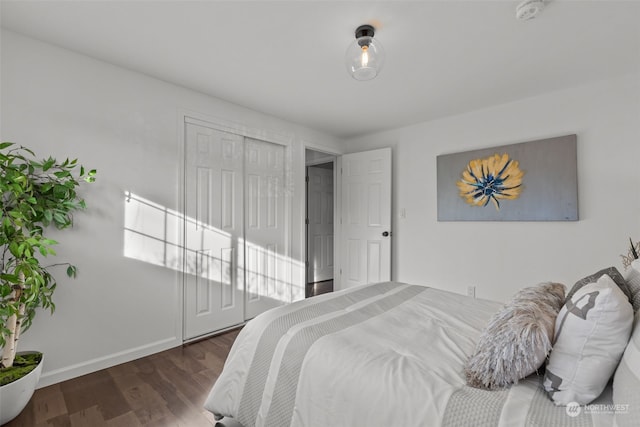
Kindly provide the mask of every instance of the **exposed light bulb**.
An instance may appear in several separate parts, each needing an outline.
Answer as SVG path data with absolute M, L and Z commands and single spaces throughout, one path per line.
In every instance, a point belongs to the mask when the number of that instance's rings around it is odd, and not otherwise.
M 362 46 L 361 66 L 364 67 L 368 67 L 369 59 L 368 49 L 369 49 L 367 45 Z

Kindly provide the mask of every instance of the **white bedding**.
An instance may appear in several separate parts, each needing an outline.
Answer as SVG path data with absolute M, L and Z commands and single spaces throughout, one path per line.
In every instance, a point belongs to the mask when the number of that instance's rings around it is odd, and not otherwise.
M 605 415 L 592 416 L 583 412 L 576 417 L 569 417 L 563 407 L 555 407 L 540 387 L 540 378 L 534 375 L 505 390 L 487 391 L 466 387 L 464 379 L 463 366 L 479 335 L 491 315 L 501 307 L 500 303 L 472 298 L 427 287 L 387 282 L 319 296 L 266 312 L 248 323 L 238 336 L 225 365 L 204 406 L 218 417 L 232 417 L 245 427 L 260 426 L 385 426 L 599 426 L 612 425 L 612 416 Z

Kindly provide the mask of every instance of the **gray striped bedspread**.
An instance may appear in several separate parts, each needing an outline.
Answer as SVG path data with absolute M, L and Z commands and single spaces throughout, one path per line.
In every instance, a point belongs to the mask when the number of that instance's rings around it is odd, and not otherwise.
M 463 367 L 482 329 L 492 314 L 501 307 L 501 303 L 472 298 L 428 287 L 392 282 L 385 282 L 323 295 L 271 310 L 250 321 L 237 337 L 220 376 L 216 381 L 204 406 L 218 417 L 230 417 L 247 427 L 325 426 L 366 427 L 481 426 L 599 427 L 613 425 L 613 416 L 603 411 L 596 413 L 568 413 L 565 407 L 556 407 L 544 393 L 538 376 L 534 375 L 507 389 L 496 391 L 478 390 L 465 385 Z M 611 403 L 606 391 L 598 403 Z

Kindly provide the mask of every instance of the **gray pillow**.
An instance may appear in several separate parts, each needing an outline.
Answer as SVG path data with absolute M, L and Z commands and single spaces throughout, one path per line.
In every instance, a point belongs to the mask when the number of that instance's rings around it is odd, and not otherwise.
M 640 259 L 633 261 L 627 274 L 625 278 L 629 287 L 631 295 L 631 300 L 633 307 L 636 312 L 640 311 Z
M 595 273 L 581 279 L 576 282 L 567 295 L 565 299 L 565 303 L 570 300 L 573 295 L 580 289 L 586 285 L 597 282 L 600 277 L 604 275 L 608 275 L 622 291 L 629 300 L 629 302 L 632 302 L 632 298 L 631 291 L 627 282 L 620 272 L 613 266 L 601 270 Z
M 615 425 L 621 427 L 635 427 L 640 425 L 640 316 L 640 312 L 636 312 L 632 334 L 624 353 L 615 373 L 613 381 L 613 405 L 620 405 L 615 412 Z

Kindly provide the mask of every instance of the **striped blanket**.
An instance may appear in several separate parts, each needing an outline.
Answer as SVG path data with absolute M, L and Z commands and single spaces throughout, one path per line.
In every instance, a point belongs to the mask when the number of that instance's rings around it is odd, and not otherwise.
M 606 414 L 570 413 L 563 407 L 555 407 L 544 393 L 538 376 L 534 375 L 507 389 L 496 391 L 478 390 L 465 385 L 463 367 L 489 317 L 501 307 L 500 303 L 472 298 L 423 286 L 386 282 L 323 295 L 271 310 L 250 321 L 237 337 L 221 375 L 214 385 L 204 407 L 218 417 L 231 417 L 246 427 L 261 426 L 343 426 L 347 427 L 432 426 L 611 426 L 613 416 Z M 604 394 L 601 403 L 611 403 Z

